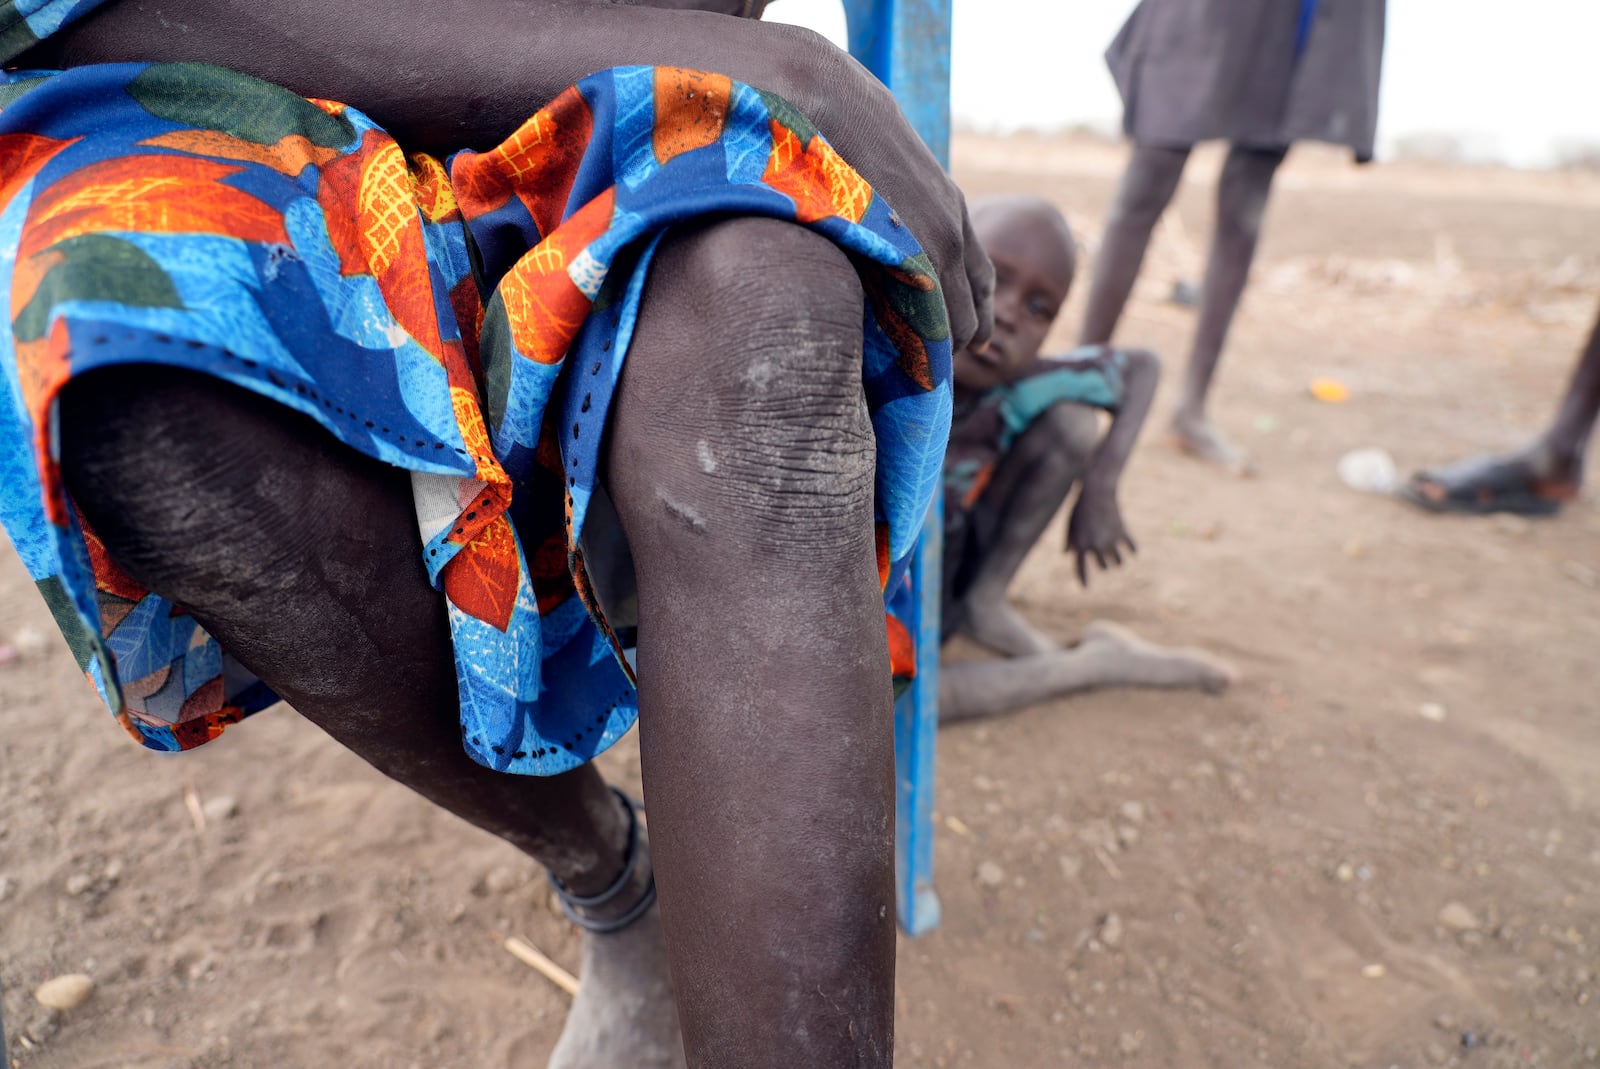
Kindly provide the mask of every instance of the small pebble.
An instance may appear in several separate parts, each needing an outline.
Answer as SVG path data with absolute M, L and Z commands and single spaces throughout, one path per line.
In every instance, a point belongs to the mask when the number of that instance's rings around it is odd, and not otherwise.
M 1481 922 L 1469 908 L 1460 902 L 1453 901 L 1448 903 L 1440 909 L 1437 918 L 1440 925 L 1454 932 L 1477 931 L 1481 926 Z
M 82 873 L 77 873 L 68 877 L 65 883 L 65 891 L 70 896 L 81 896 L 92 888 L 94 882 L 92 877 Z
M 1340 882 L 1347 883 L 1353 881 L 1355 877 L 1355 868 L 1351 863 L 1347 862 L 1340 862 L 1335 871 L 1335 877 Z
M 67 974 L 47 980 L 34 991 L 36 1002 L 48 1008 L 66 1012 L 81 1006 L 90 996 L 94 989 L 94 982 L 87 974 Z
M 1122 1032 L 1119 1037 L 1118 1044 L 1120 1052 L 1126 1057 L 1130 1057 L 1138 1053 L 1142 1046 L 1143 1032 Z
M 1447 716 L 1447 712 L 1444 706 L 1438 703 L 1426 702 L 1419 706 L 1418 712 L 1421 717 L 1432 722 L 1443 722 Z
M 5 876 L 0 876 L 0 902 L 4 902 L 11 894 L 16 886 L 14 881 L 10 878 Z
M 1004 870 L 996 863 L 987 860 L 979 863 L 976 870 L 976 878 L 981 885 L 992 888 L 1001 886 L 1005 880 Z
M 1386 967 L 1379 963 L 1373 963 L 1367 965 L 1362 968 L 1361 973 L 1363 977 L 1372 980 L 1381 979 L 1386 976 Z
M 521 873 L 507 866 L 498 866 L 490 871 L 484 878 L 484 887 L 491 894 L 503 894 L 516 889 L 524 882 Z
M 49 640 L 43 632 L 38 629 L 28 625 L 24 625 L 12 636 L 12 644 L 20 657 L 27 658 L 35 657 L 46 653 L 49 647 Z
M 1101 943 L 1108 948 L 1113 949 L 1119 946 L 1122 941 L 1124 933 L 1123 923 L 1117 913 L 1111 911 L 1101 920 L 1097 936 Z
M 221 795 L 206 800 L 202 806 L 202 811 L 208 822 L 219 823 L 235 816 L 238 811 L 238 803 L 232 796 Z
M 1123 818 L 1131 824 L 1140 824 L 1144 822 L 1146 815 L 1145 805 L 1137 801 L 1128 801 L 1121 804 L 1120 811 Z

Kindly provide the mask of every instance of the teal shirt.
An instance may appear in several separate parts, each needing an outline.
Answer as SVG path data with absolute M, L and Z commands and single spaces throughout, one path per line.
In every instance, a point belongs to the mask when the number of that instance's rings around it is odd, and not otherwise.
M 1121 408 L 1126 396 L 1125 375 L 1126 356 L 1122 351 L 1101 346 L 1083 346 L 1060 357 L 1040 359 L 1035 370 L 1016 381 L 990 390 L 967 404 L 957 403 L 944 468 L 946 517 L 975 505 L 1002 457 L 1037 418 L 1057 403 L 1068 402 L 1099 408 L 1115 414 Z

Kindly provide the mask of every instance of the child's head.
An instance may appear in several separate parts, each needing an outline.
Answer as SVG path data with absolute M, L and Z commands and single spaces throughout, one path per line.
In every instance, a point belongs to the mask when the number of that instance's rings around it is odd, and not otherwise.
M 965 349 L 954 356 L 954 375 L 958 385 L 968 390 L 986 390 L 1020 378 L 1033 365 L 1046 336 L 1070 289 L 1076 266 L 1075 244 L 1063 216 L 1052 204 L 1033 196 L 1012 195 L 981 198 L 970 205 L 974 229 L 995 270 L 994 329 L 987 351 L 979 354 Z

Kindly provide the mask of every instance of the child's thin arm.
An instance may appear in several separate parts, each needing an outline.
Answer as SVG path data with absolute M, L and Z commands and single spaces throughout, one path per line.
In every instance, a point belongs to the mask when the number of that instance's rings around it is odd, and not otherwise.
M 1160 374 L 1160 361 L 1152 352 L 1085 345 L 1063 356 L 1040 360 L 1037 370 L 1008 388 L 1002 411 L 1011 437 L 1021 433 L 1041 411 L 1057 403 L 1068 402 L 1100 408 L 1112 414 L 1112 424 L 1095 453 L 1085 478 L 1085 487 L 1113 493 L 1147 415 Z
M 1151 405 L 1160 374 L 1160 361 L 1153 353 L 1143 350 L 1121 350 L 1118 354 L 1123 358 L 1122 375 L 1123 394 L 1121 402 L 1114 411 L 1111 425 L 1096 451 L 1084 479 L 1084 492 L 1115 493 L 1123 470 L 1135 444 Z
M 1087 586 L 1088 560 L 1091 555 L 1102 569 L 1122 563 L 1121 548 L 1136 552 L 1138 548 L 1124 526 L 1117 500 L 1120 478 L 1150 408 L 1160 373 L 1159 359 L 1145 350 L 1118 350 L 1100 346 L 1077 350 L 1065 357 L 1045 362 L 1053 370 L 1018 385 L 1025 388 L 1035 381 L 1056 401 L 1072 401 L 1102 408 L 1112 413 L 1112 423 L 1091 461 L 1067 529 L 1067 550 L 1076 555 L 1079 580 Z

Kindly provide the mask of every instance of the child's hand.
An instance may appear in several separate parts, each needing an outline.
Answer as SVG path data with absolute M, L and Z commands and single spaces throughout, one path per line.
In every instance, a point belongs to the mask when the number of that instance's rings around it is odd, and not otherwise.
M 1122 520 L 1114 490 L 1102 490 L 1086 484 L 1073 510 L 1067 533 L 1067 551 L 1077 555 L 1076 570 L 1081 583 L 1088 587 L 1088 557 L 1092 555 L 1102 571 L 1122 563 L 1120 546 L 1124 544 L 1130 553 L 1137 553 L 1137 548 Z

